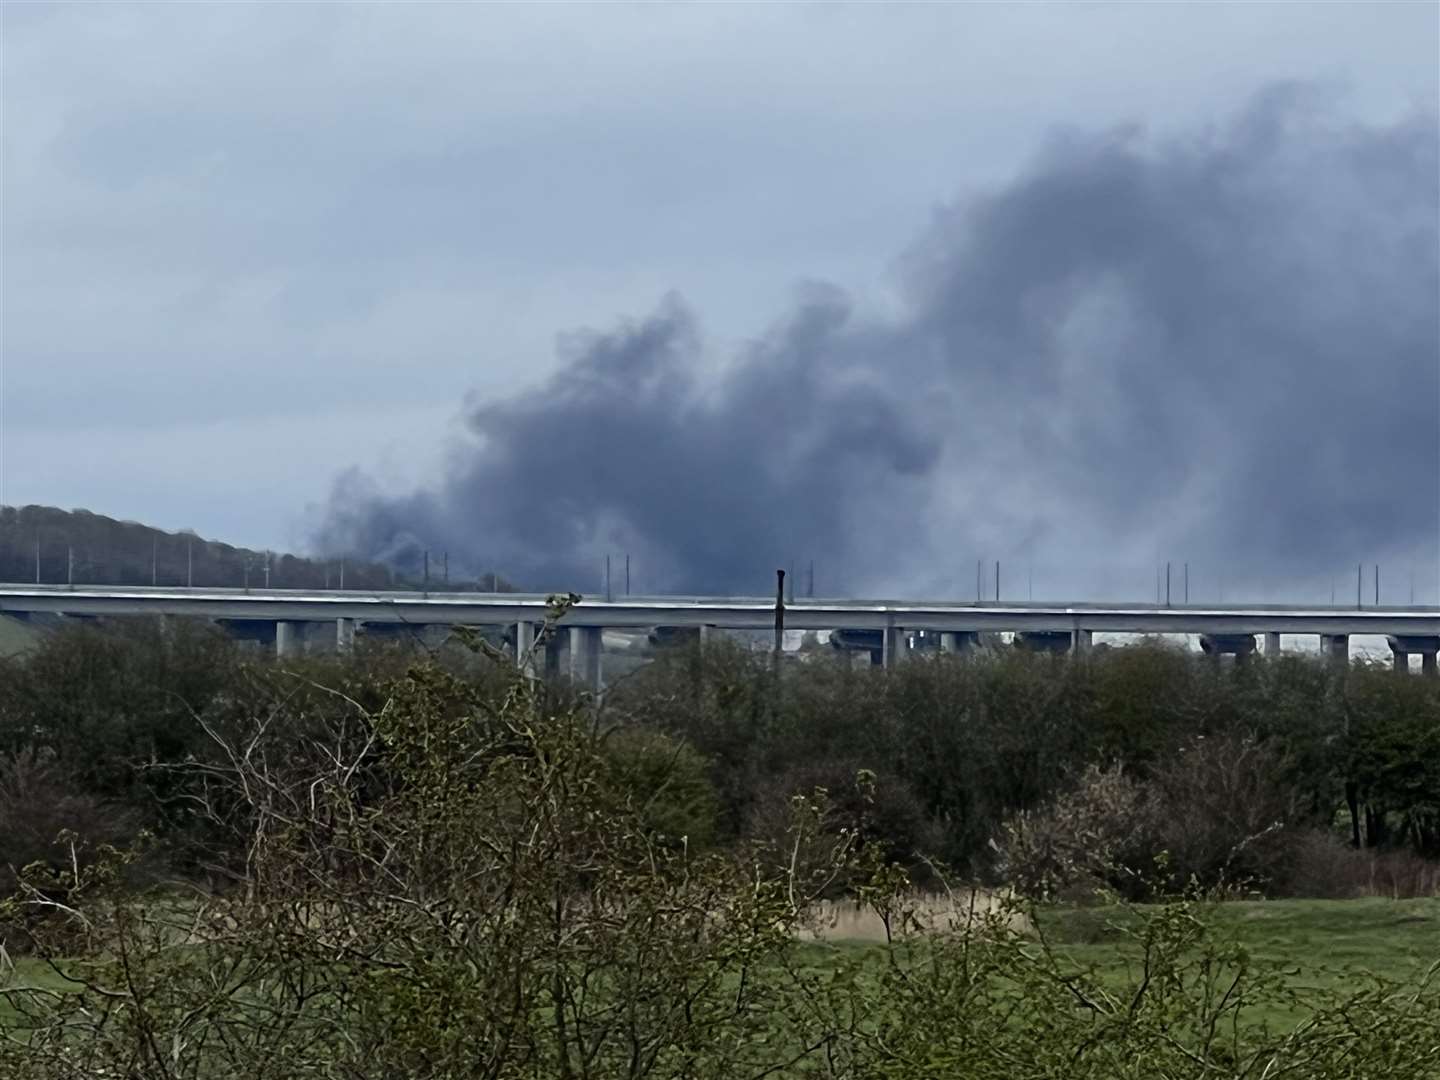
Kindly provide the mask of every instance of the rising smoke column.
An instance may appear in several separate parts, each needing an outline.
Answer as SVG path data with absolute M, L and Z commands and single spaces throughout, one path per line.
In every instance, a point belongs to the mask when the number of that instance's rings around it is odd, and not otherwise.
M 942 209 L 902 259 L 902 316 L 861 320 L 837 288 L 808 285 L 788 315 L 710 382 L 698 319 L 674 296 L 647 318 L 570 340 L 562 369 L 543 386 L 468 410 L 469 442 L 436 488 L 392 498 L 352 473 L 337 482 L 317 544 L 412 566 L 421 548 L 448 549 L 531 587 L 593 589 L 604 553 L 631 551 L 650 583 L 673 591 L 762 592 L 773 568 L 815 554 L 840 591 L 973 590 L 974 555 L 1004 551 L 1076 567 L 1169 557 L 1236 566 L 1254 582 L 1311 584 L 1360 559 L 1433 568 L 1440 560 L 1440 213 L 1436 115 L 1424 111 L 1391 126 L 1358 126 L 1314 90 L 1279 86 L 1260 95 L 1233 121 L 1183 138 L 1156 140 L 1135 129 L 1055 135 L 1026 170 L 1003 189 Z

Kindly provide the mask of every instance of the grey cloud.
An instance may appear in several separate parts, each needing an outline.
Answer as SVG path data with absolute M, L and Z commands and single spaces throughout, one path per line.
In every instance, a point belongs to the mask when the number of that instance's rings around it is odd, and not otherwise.
M 539 588 L 591 583 L 603 552 L 634 551 L 655 584 L 678 590 L 758 592 L 771 568 L 818 550 L 831 576 L 903 588 L 930 578 L 923 562 L 938 550 L 974 552 L 985 487 L 1023 486 L 1032 496 L 1025 513 L 1006 519 L 1015 543 L 1058 559 L 1080 547 L 1098 553 L 1140 532 L 1161 549 L 1239 565 L 1270 582 L 1306 580 L 1381 554 L 1434 566 L 1440 559 L 1440 281 L 1436 115 L 1423 112 L 1389 128 L 1348 123 L 1333 101 L 1306 88 L 1278 87 L 1262 94 L 1230 124 L 1154 144 L 1137 130 L 1061 134 L 1007 187 L 943 210 L 904 258 L 905 315 L 861 321 L 838 289 L 810 286 L 784 321 L 735 360 L 717 386 L 701 383 L 703 345 L 695 317 L 674 297 L 646 320 L 570 340 L 567 364 L 545 387 L 468 408 L 472 436 L 436 489 L 397 499 L 338 485 L 319 544 L 375 556 L 444 548 Z

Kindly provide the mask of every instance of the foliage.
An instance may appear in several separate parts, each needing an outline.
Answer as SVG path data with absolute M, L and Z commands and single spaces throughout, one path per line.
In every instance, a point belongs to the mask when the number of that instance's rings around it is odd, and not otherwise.
M 21 660 L 0 661 L 0 753 L 41 752 L 72 778 L 79 790 L 102 799 L 122 801 L 148 820 L 161 813 L 172 792 L 143 766 L 148 762 L 183 760 L 194 745 L 193 711 L 222 695 L 237 677 L 239 657 L 235 646 L 218 628 L 196 621 L 135 619 L 104 625 L 80 622 L 55 631 L 35 653 Z
M 1146 779 L 1137 778 L 1117 763 L 1104 768 L 1091 764 L 1074 785 L 1035 811 L 1022 810 L 1005 821 L 999 831 L 1000 874 L 1014 886 L 1037 898 L 1076 897 L 1103 887 L 1137 900 L 1154 894 L 1173 895 L 1197 884 L 1211 890 L 1260 889 L 1289 882 L 1293 828 L 1298 818 L 1293 791 L 1283 782 L 1286 763 L 1276 750 L 1236 732 L 1195 739 L 1159 764 Z
M 746 1075 L 768 1061 L 778 985 L 753 974 L 786 943 L 804 897 L 824 882 L 758 878 L 753 859 L 698 854 L 655 829 L 654 807 L 633 784 L 654 775 L 652 753 L 621 755 L 583 713 L 546 713 L 529 681 L 518 678 L 498 704 L 431 662 L 368 689 L 378 704 L 335 690 L 347 708 L 309 717 L 301 738 L 263 711 L 229 736 L 206 724 L 219 752 L 194 766 L 216 822 L 241 832 L 246 857 L 231 886 L 211 895 L 134 894 L 115 874 L 118 862 L 80 869 L 67 884 L 66 957 L 45 952 L 75 991 L 22 1008 L 23 1066 L 45 1076 L 133 1075 L 178 1077 Z M 53 873 L 30 874 L 12 910 L 48 903 Z
M 1338 989 L 1298 983 L 1215 927 L 1214 912 L 1195 894 L 1115 920 L 1136 964 L 1124 977 L 1081 964 L 1048 935 L 1047 912 L 1001 904 L 924 934 L 910 875 L 881 842 L 866 842 L 884 780 L 865 770 L 793 797 L 770 837 L 708 849 L 676 838 L 701 834 L 713 806 L 702 758 L 676 738 L 649 734 L 509 668 L 384 653 L 362 666 L 247 667 L 190 717 L 187 758 L 155 766 L 206 824 L 217 858 L 210 887 L 140 887 L 130 874 L 136 852 L 95 845 L 83 859 L 29 865 L 0 919 L 32 923 L 36 959 L 0 983 L 0 1074 L 24 1080 L 273 1078 L 664 1077 L 999 1078 L 1288 1077 L 1294 1080 L 1431 1075 L 1440 1062 L 1440 993 L 1433 972 L 1416 982 L 1374 978 Z M 971 689 L 970 716 L 1061 717 L 1056 700 L 1086 701 L 1084 674 L 1003 657 L 991 666 L 917 665 L 912 683 L 822 671 L 816 685 L 847 686 L 867 703 L 936 701 L 939 686 Z M 1092 770 L 1099 807 L 1139 805 L 1141 789 L 1195 800 L 1212 783 L 1259 796 L 1290 767 L 1284 754 L 1236 734 L 1193 743 L 1172 767 L 1158 751 L 1147 771 Z M 798 943 L 819 898 L 841 892 L 877 913 L 889 934 L 882 947 L 856 952 Z M 756 712 L 755 723 L 795 779 L 803 734 L 793 726 L 807 704 L 800 686 Z M 740 675 L 725 691 L 750 695 L 739 660 L 721 656 Z M 1009 782 L 1042 777 L 1020 758 Z M 864 725 L 838 724 L 858 744 Z
M 878 992 L 891 1006 L 873 1033 L 857 1042 L 855 1075 L 905 1080 L 945 1076 L 1063 1080 L 1214 1076 L 1228 1078 L 1421 1077 L 1440 1067 L 1440 987 L 1435 964 L 1418 983 L 1400 984 L 1377 978 L 1342 990 L 1297 987 L 1234 938 L 1216 933 L 1205 905 L 1187 899 L 1147 911 L 1134 910 L 1121 928 L 1134 944 L 1134 968 L 1119 983 L 1093 967 L 1074 966 L 1044 937 L 1032 941 L 993 917 L 983 929 L 904 943 L 880 977 Z M 1280 1008 L 1300 1017 L 1293 1025 L 1274 1025 L 1266 1018 Z
M 670 649 L 610 693 L 606 708 L 635 724 L 669 732 L 690 742 L 708 759 L 720 799 L 722 835 L 737 838 L 766 818 L 784 788 L 830 782 L 814 775 L 829 762 L 873 770 L 897 799 L 915 800 L 934 854 L 973 876 L 996 872 L 990 843 L 1002 821 L 1023 811 L 1036 811 L 1071 787 L 1087 767 L 1118 763 L 1137 781 L 1154 782 L 1171 805 L 1166 813 L 1196 825 L 1196 834 L 1176 849 L 1195 843 L 1211 825 L 1194 815 L 1219 816 L 1213 828 L 1222 848 L 1186 857 L 1199 876 L 1211 879 L 1240 836 L 1229 800 L 1239 796 L 1252 817 L 1247 837 L 1282 819 L 1286 839 L 1348 819 L 1347 791 L 1354 793 L 1364 846 L 1403 844 L 1420 853 L 1436 851 L 1440 766 L 1440 681 L 1403 677 L 1361 661 L 1346 669 L 1304 657 L 1259 658 L 1232 667 L 1155 644 L 1097 651 L 1081 660 L 1008 649 L 979 650 L 975 655 L 914 660 L 886 672 L 816 658 L 786 669 L 782 693 L 776 694 L 769 658 L 714 642 L 703 650 Z M 1274 839 L 1248 848 L 1247 865 L 1230 871 L 1255 879 L 1277 876 L 1258 865 L 1278 853 Z M 1252 746 L 1227 776 L 1218 758 L 1193 755 L 1196 747 L 1235 747 L 1238 740 Z M 902 817 L 889 841 L 893 852 L 911 851 L 912 825 Z
M 1132 897 L 1145 896 L 1153 882 L 1154 858 L 1160 853 L 1152 793 L 1117 764 L 1104 768 L 1092 764 L 1085 769 L 1072 789 L 1059 793 L 1051 802 L 1035 810 L 1020 810 L 1000 825 L 998 842 L 999 874 L 1024 894 L 1043 901 L 1063 897 L 1080 899 L 1089 891 L 1104 887 Z

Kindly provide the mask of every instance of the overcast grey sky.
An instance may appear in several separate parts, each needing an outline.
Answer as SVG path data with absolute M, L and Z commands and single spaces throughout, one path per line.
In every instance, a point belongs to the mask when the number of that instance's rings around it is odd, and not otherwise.
M 1420 147 L 1400 172 L 1425 179 L 1437 94 L 1436 4 L 682 5 L 8 5 L 3 6 L 3 430 L 0 435 L 0 502 L 74 506 L 263 547 L 302 548 L 333 513 L 336 476 L 358 466 L 365 490 L 404 511 L 415 488 L 476 502 L 500 483 L 495 456 L 474 467 L 473 440 L 544 431 L 522 396 L 575 358 L 556 339 L 583 328 L 602 332 L 682 305 L 691 398 L 764 352 L 767 335 L 815 307 L 803 283 L 827 281 L 844 290 L 861 325 L 833 348 L 864 351 L 868 324 L 888 327 L 875 347 L 891 349 L 971 303 L 973 269 L 916 286 L 913 262 L 944 236 L 973 247 L 973 204 L 1026 207 L 1027 177 L 1064 174 L 1055 147 L 1139 138 L 1157 175 L 1189 177 L 1210 160 L 1198 151 L 1172 167 L 1166 140 L 1231 139 L 1276 85 L 1299 81 L 1322 100 L 1325 132 L 1361 129 L 1365 155 L 1406 135 Z M 927 477 L 926 525 L 973 517 L 973 505 L 944 496 L 933 464 L 956 449 L 927 445 L 924 410 L 909 396 L 888 404 L 908 439 L 886 443 L 901 474 Z M 1045 500 L 1056 477 L 1017 478 L 993 524 L 966 543 L 1055 561 L 1066 544 L 1026 517 L 1025 499 Z M 693 581 L 666 539 L 634 521 L 601 523 L 579 546 L 633 545 L 681 581 Z M 1158 552 L 1146 516 L 1097 491 L 1090 508 L 1139 538 L 1125 558 L 1148 567 Z M 1420 304 L 1435 261 L 1433 203 L 1408 188 L 1409 244 L 1420 243 Z M 1421 482 L 1399 556 L 1425 562 L 1436 491 Z M 1428 307 L 1400 349 L 1424 393 Z M 448 512 L 433 515 L 436 545 L 493 522 Z M 1425 452 L 1440 402 L 1421 397 L 1404 416 Z M 1305 168 L 1331 159 L 1287 144 L 1274 156 L 1308 190 Z M 1359 401 L 1365 433 L 1391 430 L 1390 400 Z M 1261 537 L 1279 551 L 1303 542 L 1304 523 Z M 857 580 L 881 588 L 893 580 L 856 565 Z M 1086 550 L 1114 548 L 1092 527 Z M 879 540 L 848 553 L 862 564 Z M 1142 488 L 1136 505 L 1163 512 Z M 508 420 L 485 409 L 510 401 Z M 1376 201 L 1397 199 L 1377 180 Z M 822 524 L 851 529 L 843 513 Z

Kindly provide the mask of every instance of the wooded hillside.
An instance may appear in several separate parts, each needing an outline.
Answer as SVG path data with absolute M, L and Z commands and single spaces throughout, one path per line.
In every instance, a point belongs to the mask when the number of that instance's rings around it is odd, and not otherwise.
M 283 553 L 256 551 L 202 538 L 189 531 L 169 532 L 131 521 L 121 521 L 81 509 L 68 511 L 53 507 L 33 505 L 22 507 L 0 507 L 0 581 L 122 585 L 266 586 L 281 588 L 339 588 L 341 561 L 303 558 Z M 382 564 L 346 560 L 344 567 L 345 588 L 379 589 L 406 584 Z

